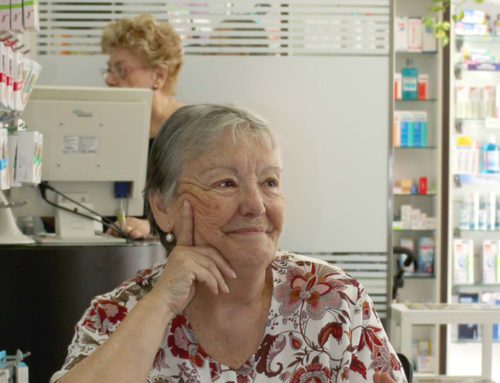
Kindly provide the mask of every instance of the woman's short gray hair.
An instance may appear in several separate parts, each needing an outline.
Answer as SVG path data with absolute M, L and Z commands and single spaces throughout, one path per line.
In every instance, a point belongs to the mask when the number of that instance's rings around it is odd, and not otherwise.
M 144 193 L 144 197 L 148 220 L 153 234 L 159 234 L 163 244 L 169 251 L 174 245 L 165 242 L 165 235 L 155 222 L 149 203 L 149 196 L 158 193 L 162 196 L 164 203 L 168 205 L 174 202 L 178 180 L 186 163 L 200 156 L 215 145 L 224 133 L 230 132 L 234 140 L 244 138 L 250 145 L 257 139 L 259 143 L 264 143 L 272 149 L 277 151 L 277 145 L 273 134 L 265 120 L 248 109 L 232 105 L 216 104 L 197 104 L 182 107 L 172 114 L 163 124 L 153 143 L 149 155 L 146 185 Z

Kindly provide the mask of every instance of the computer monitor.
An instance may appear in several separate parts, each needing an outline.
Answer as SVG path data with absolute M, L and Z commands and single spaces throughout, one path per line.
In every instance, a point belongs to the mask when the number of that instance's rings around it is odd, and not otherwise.
M 31 129 L 43 133 L 42 179 L 61 192 L 91 207 L 102 216 L 116 216 L 124 201 L 115 197 L 115 183 L 120 182 L 130 186 L 125 211 L 129 216 L 143 216 L 143 192 L 146 175 L 152 97 L 152 90 L 133 88 L 101 88 L 38 86 L 34 90 L 22 116 Z M 16 216 L 37 216 L 41 217 L 54 216 L 56 221 L 56 236 L 48 239 L 64 240 L 68 242 L 85 242 L 105 240 L 101 235 L 94 236 L 94 223 L 89 220 L 53 207 L 43 200 L 37 187 L 25 186 L 18 188 L 12 188 L 10 192 L 11 200 L 26 201 L 26 205 L 20 208 L 13 209 Z M 53 193 L 47 191 L 47 196 L 55 202 L 74 209 L 71 203 L 58 197 Z M 90 231 L 92 238 L 87 238 Z

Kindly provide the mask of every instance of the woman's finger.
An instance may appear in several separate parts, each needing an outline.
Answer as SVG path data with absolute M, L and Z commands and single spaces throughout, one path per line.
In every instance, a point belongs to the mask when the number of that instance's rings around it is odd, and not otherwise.
M 227 261 L 219 252 L 214 249 L 210 247 L 203 247 L 203 254 L 214 262 L 219 270 L 228 278 L 236 279 L 237 277 L 235 272 Z
M 199 265 L 199 267 L 205 269 L 211 276 L 216 283 L 217 291 L 221 291 L 229 294 L 229 288 L 226 282 L 218 265 L 212 258 L 202 256 L 200 257 L 193 258 L 193 261 Z M 204 282 L 197 277 L 197 282 Z
M 181 214 L 181 220 L 179 230 L 177 233 L 177 245 L 184 246 L 193 246 L 194 228 L 194 216 L 192 208 L 189 202 L 186 199 L 183 203 Z

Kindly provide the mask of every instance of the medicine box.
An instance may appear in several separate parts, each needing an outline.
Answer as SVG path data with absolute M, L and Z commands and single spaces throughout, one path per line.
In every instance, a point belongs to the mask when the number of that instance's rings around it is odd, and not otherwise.
M 38 0 L 23 0 L 23 25 L 25 30 L 32 30 L 39 31 L 39 19 L 38 4 Z
M 0 30 L 10 30 L 10 0 L 0 0 Z
M 23 3 L 22 0 L 11 0 L 10 3 L 10 14 L 11 18 L 10 23 L 10 29 L 13 31 L 22 31 L 23 29 L 23 18 L 22 7 Z
M 40 132 L 34 131 L 18 131 L 18 145 L 16 169 L 17 175 L 17 180 L 21 182 L 35 184 L 40 183 L 41 179 L 42 153 L 43 136 Z
M 408 18 L 408 51 L 413 52 L 421 52 L 423 47 L 422 48 L 423 42 L 423 26 L 421 18 Z
M 435 241 L 433 237 L 420 237 L 418 241 L 418 267 L 420 272 L 428 274 L 433 274 L 434 270 Z
M 0 128 L 0 190 L 5 190 L 9 188 L 9 164 L 8 143 L 8 131 L 4 128 Z
M 9 164 L 9 179 L 10 187 L 19 187 L 23 185 L 17 180 L 16 162 L 17 164 L 17 145 L 18 137 L 17 132 L 8 134 L 8 142 Z
M 474 283 L 473 241 L 469 239 L 454 239 L 453 244 L 453 282 L 456 284 L 470 284 Z
M 482 282 L 486 284 L 493 284 L 497 283 L 496 267 L 498 260 L 498 240 L 483 240 L 482 247 L 482 255 L 481 259 L 482 269 Z

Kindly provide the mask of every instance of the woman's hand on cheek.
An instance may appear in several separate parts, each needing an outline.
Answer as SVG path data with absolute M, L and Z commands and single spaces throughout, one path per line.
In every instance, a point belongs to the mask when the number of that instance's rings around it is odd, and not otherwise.
M 186 200 L 183 204 L 180 222 L 176 226 L 177 242 L 175 247 L 168 256 L 166 265 L 153 291 L 161 293 L 170 309 L 175 313 L 181 312 L 188 305 L 194 294 L 196 288 L 208 288 L 213 294 L 230 293 L 224 278 L 236 278 L 235 272 L 217 250 L 208 246 L 196 246 L 194 242 L 194 215 L 190 203 Z

